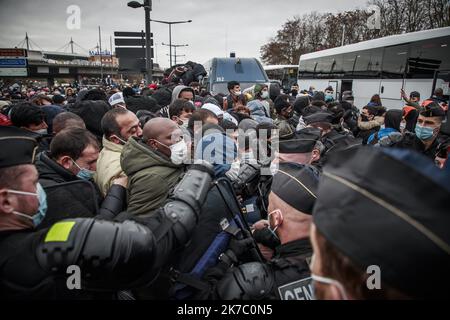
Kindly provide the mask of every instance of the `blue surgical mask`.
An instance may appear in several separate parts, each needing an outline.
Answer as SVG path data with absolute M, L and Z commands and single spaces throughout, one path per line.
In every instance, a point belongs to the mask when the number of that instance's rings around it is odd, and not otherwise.
M 330 102 L 334 100 L 333 95 L 331 94 L 326 94 L 325 97 L 325 102 Z
M 35 215 L 31 216 L 25 214 L 17 211 L 13 211 L 13 214 L 32 220 L 33 222 L 34 227 L 37 227 L 44 219 L 45 218 L 48 206 L 47 203 L 46 193 L 40 183 L 37 183 L 37 189 L 36 193 L 14 190 L 9 189 L 8 191 L 16 194 L 36 196 L 38 198 L 39 202 L 39 207 L 37 212 Z
M 427 140 L 433 137 L 433 128 L 421 126 L 422 125 L 417 124 L 415 129 L 415 133 L 417 137 L 421 140 Z
M 77 172 L 77 177 L 83 180 L 87 181 L 91 180 L 95 172 L 87 169 L 86 168 L 82 168 L 72 159 L 71 159 L 76 166 L 80 169 L 78 173 Z

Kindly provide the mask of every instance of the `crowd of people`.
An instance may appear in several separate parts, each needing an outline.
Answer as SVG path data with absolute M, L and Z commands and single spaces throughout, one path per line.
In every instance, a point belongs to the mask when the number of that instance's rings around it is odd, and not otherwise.
M 406 105 L 401 109 L 391 109 L 376 95 L 363 106 L 355 106 L 352 92 L 346 90 L 336 101 L 333 87 L 301 89 L 295 84 L 289 92 L 276 94 L 264 83 L 242 90 L 238 81 L 228 82 L 228 95 L 208 93 L 198 81 L 185 81 L 181 74 L 170 73 L 161 84 L 88 88 L 31 87 L 15 85 L 2 90 L 0 107 L 0 296 L 12 298 L 85 299 L 270 299 L 293 300 L 328 299 L 418 299 L 450 297 L 447 289 L 440 285 L 450 266 L 450 221 L 448 200 L 450 192 L 450 124 L 448 118 L 448 103 L 439 87 L 431 97 L 421 97 L 419 92 L 401 93 Z M 74 265 L 81 269 L 81 286 L 69 286 L 67 268 Z

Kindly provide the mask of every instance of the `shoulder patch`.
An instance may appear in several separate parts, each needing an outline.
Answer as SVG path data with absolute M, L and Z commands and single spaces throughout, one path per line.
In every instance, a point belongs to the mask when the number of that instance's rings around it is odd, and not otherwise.
M 61 221 L 63 222 L 58 222 L 53 225 L 48 232 L 45 238 L 44 242 L 64 242 L 68 240 L 70 233 L 76 222 L 74 221 Z

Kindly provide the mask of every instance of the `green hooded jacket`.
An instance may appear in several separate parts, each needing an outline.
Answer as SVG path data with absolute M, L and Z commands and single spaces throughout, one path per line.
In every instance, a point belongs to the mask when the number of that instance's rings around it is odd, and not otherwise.
M 150 149 L 149 147 L 133 138 L 130 138 L 124 147 L 121 156 L 121 166 L 123 170 L 128 177 L 128 212 L 137 215 L 148 214 L 152 211 L 159 208 L 167 198 L 171 189 L 175 186 L 184 172 L 184 165 L 174 165 L 169 158 L 161 153 Z

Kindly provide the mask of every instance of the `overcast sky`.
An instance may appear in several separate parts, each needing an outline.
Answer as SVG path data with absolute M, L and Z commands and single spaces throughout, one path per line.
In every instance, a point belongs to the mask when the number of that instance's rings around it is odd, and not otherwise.
M 287 19 L 313 11 L 326 12 L 336 12 L 366 7 L 366 0 L 215 0 L 153 0 L 153 10 L 150 18 L 169 21 L 193 19 L 191 24 L 173 25 L 172 30 L 172 44 L 189 44 L 189 47 L 178 48 L 177 54 L 185 54 L 184 61 L 191 60 L 202 63 L 214 56 L 227 56 L 230 51 L 234 51 L 241 57 L 260 57 L 260 47 L 273 37 Z M 94 49 L 98 42 L 98 25 L 102 27 L 102 48 L 110 49 L 110 38 L 114 31 L 139 31 L 144 29 L 144 12 L 143 8 L 133 9 L 126 6 L 128 1 L 120 0 L 0 0 L 0 47 L 14 47 L 24 38 L 27 31 L 32 41 L 45 50 L 57 50 L 70 40 L 70 37 L 84 49 Z M 152 22 L 151 26 L 156 46 L 156 62 L 165 67 L 169 66 L 168 47 L 160 44 L 169 42 L 168 26 Z M 81 28 L 77 30 L 69 30 L 66 25 L 69 15 L 66 11 L 69 5 L 78 5 L 81 11 Z M 86 53 L 77 47 L 77 52 Z

